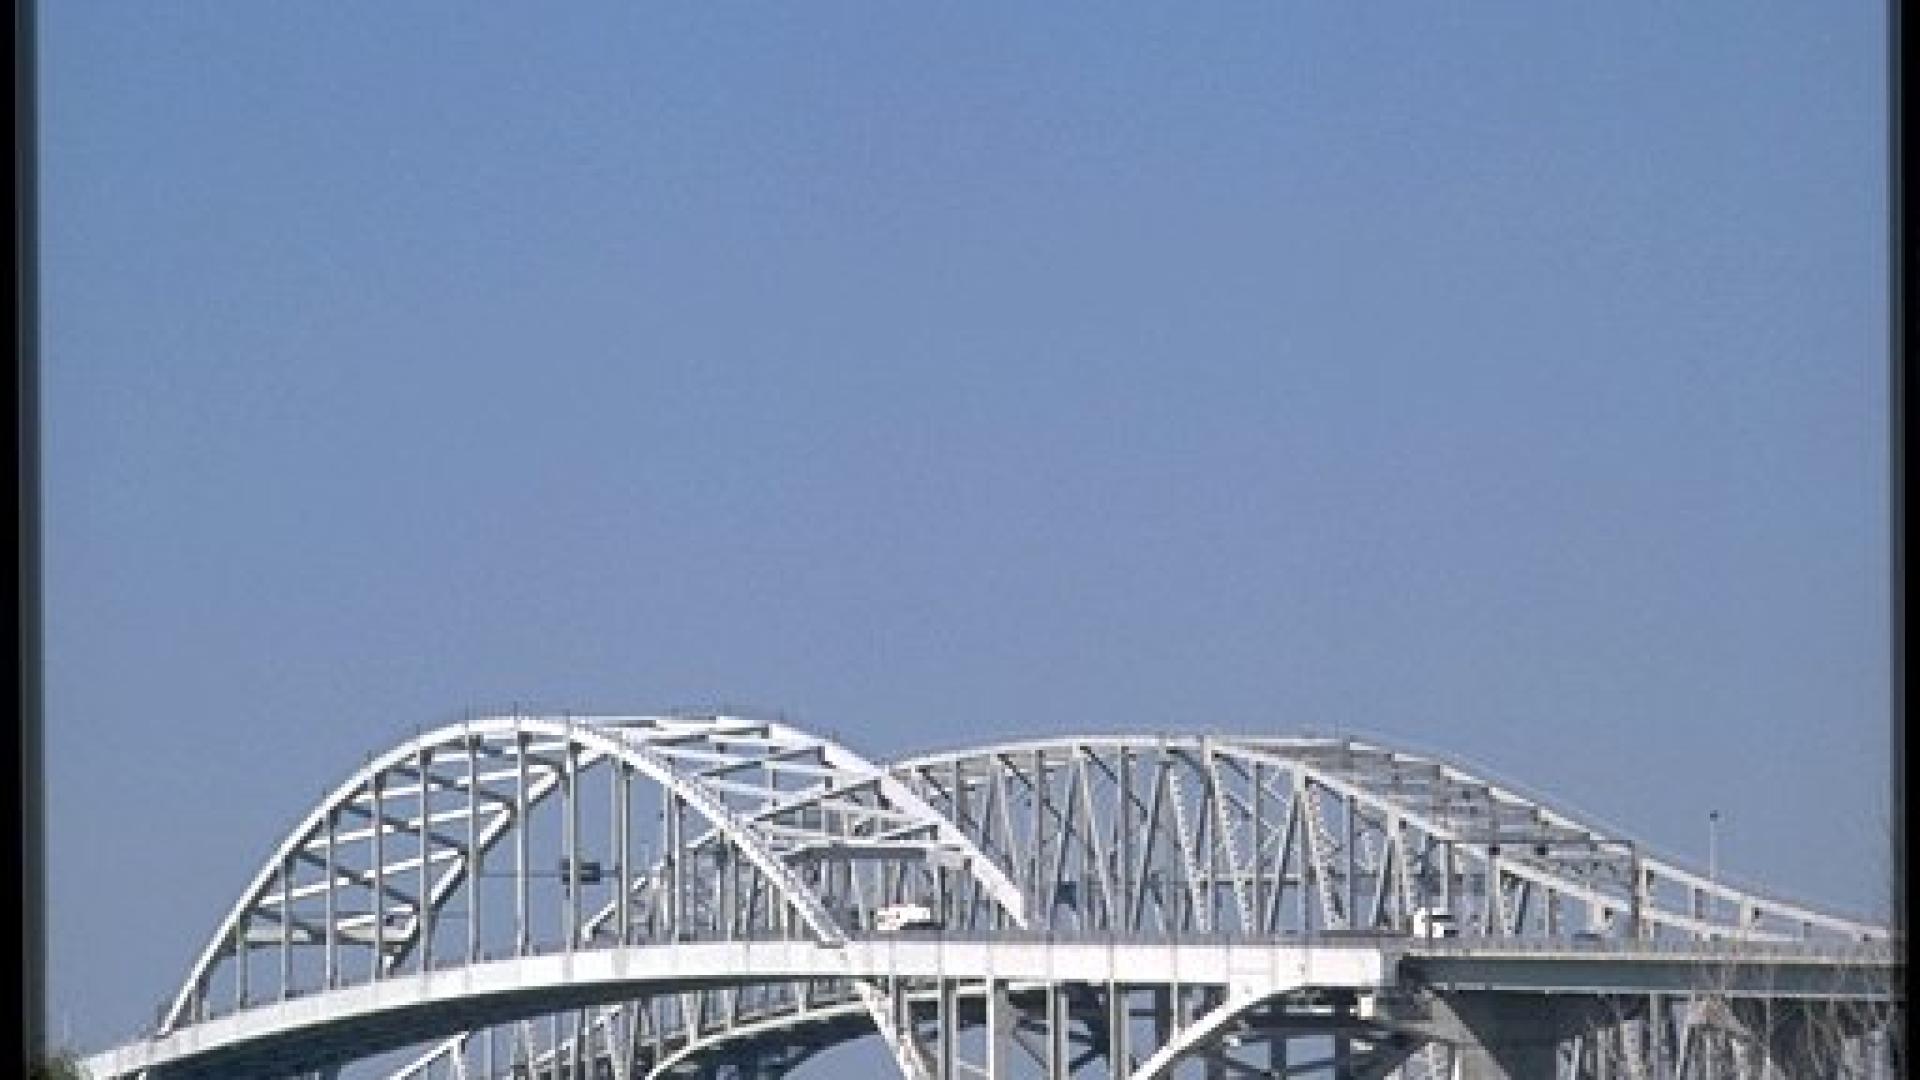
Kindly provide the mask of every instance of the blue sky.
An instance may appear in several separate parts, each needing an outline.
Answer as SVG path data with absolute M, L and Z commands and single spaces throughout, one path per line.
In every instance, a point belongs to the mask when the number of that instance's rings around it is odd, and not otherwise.
M 1886 137 L 1883 4 L 1718 3 L 1675 5 L 734 5 L 48 5 L 41 30 L 49 842 L 53 1034 L 93 1049 L 147 1022 L 259 860 L 321 793 L 372 751 L 469 708 L 776 710 L 874 755 L 1061 730 L 1355 731 L 1462 755 L 1701 864 L 1714 808 L 1725 874 L 1845 911 L 1884 912 L 1887 863 Z

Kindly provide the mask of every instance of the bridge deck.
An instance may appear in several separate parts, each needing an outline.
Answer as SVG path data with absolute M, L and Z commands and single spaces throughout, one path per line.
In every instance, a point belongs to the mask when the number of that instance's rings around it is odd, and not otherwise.
M 1406 981 L 1439 991 L 1502 989 L 1595 994 L 1717 989 L 1732 996 L 1763 993 L 1775 997 L 1885 997 L 1895 974 L 1889 950 L 1764 946 L 1634 943 L 1595 945 L 1489 939 L 1416 941 L 1397 936 L 1304 944 L 1297 939 L 1257 941 L 1212 939 L 1148 941 L 1025 936 L 950 938 L 929 936 L 856 939 L 839 946 L 792 940 L 741 940 L 534 955 L 418 974 L 265 1004 L 195 1024 L 170 1035 L 116 1049 L 87 1061 L 91 1075 L 110 1078 L 154 1069 L 156 1076 L 229 1075 L 268 1068 L 290 1068 L 374 1053 L 497 1023 L 697 987 L 840 978 L 1216 986 L 1232 997 L 1264 997 L 1299 988 L 1339 988 L 1368 993 Z

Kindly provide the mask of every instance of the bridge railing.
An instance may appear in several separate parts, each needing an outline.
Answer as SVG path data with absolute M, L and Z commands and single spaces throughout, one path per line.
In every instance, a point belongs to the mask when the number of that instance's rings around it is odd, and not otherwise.
M 1440 953 L 1464 955 L 1533 955 L 1577 953 L 1590 955 L 1696 957 L 1720 960 L 1759 959 L 1805 960 L 1812 962 L 1879 964 L 1892 962 L 1893 952 L 1887 943 L 1843 941 L 1828 939 L 1781 941 L 1744 941 L 1736 939 L 1685 940 L 1681 939 L 1582 938 L 1460 937 L 1410 938 L 1398 937 L 1401 946 L 1430 954 Z

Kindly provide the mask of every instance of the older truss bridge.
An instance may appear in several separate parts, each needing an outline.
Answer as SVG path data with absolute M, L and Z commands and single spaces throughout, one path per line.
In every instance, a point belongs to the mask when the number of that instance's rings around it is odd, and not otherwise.
M 1727 886 L 1446 761 L 1349 739 L 1137 736 L 1036 739 L 877 765 L 831 741 L 765 719 L 689 715 L 642 717 L 501 716 L 449 726 L 400 744 L 353 773 L 284 838 L 213 931 L 154 1034 L 86 1061 L 92 1077 L 328 1076 L 377 1069 L 393 1077 L 776 1077 L 824 1049 L 877 1033 L 902 1077 L 1239 1076 L 1683 1078 L 1903 1075 L 1904 957 L 1884 928 Z

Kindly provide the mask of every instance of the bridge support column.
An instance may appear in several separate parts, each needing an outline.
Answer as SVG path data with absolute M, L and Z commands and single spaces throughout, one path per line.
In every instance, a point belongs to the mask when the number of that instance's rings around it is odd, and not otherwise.
M 1014 1047 L 1013 1032 L 1017 1019 L 1006 982 L 989 978 L 985 996 L 986 1059 L 985 1069 L 988 1080 L 1000 1080 L 1010 1074 L 1011 1055 Z
M 939 1080 L 954 1080 L 958 1075 L 956 1068 L 958 1033 L 960 1028 L 958 985 L 954 980 L 942 978 L 938 983 L 937 1022 L 936 1074 Z
M 1065 986 L 1057 982 L 1049 982 L 1044 993 L 1046 1044 L 1046 1059 L 1048 1080 L 1065 1080 L 1069 1076 L 1071 1059 L 1070 1028 L 1071 1024 L 1070 1005 Z
M 1170 1041 L 1179 1026 L 1174 1011 L 1177 1006 L 1174 987 L 1158 986 L 1152 990 L 1151 1001 L 1153 1045 L 1156 1049 Z
M 1334 1004 L 1332 1014 L 1339 1029 L 1332 1037 L 1332 1071 L 1337 1080 L 1354 1080 L 1354 1058 L 1352 1041 L 1345 1031 L 1353 1013 L 1353 1006 L 1350 1001 L 1342 1000 Z
M 1287 1034 L 1282 1031 L 1273 1033 L 1267 1044 L 1267 1070 L 1272 1076 L 1281 1077 L 1286 1075 L 1289 1062 L 1289 1044 Z
M 1866 1077 L 1881 1076 L 1880 1069 L 1886 1066 L 1893 1046 L 1875 1041 L 1875 1016 L 1833 1002 L 1744 1000 L 1730 1002 L 1717 1020 L 1719 1027 L 1762 1068 L 1788 1080 L 1832 1076 L 1851 1049 L 1863 1053 L 1859 1068 Z M 1886 1075 L 1903 1075 L 1896 1070 Z
M 1107 996 L 1108 1011 L 1107 1054 L 1109 1065 L 1109 1073 L 1113 1080 L 1128 1080 L 1131 1073 L 1131 1062 L 1129 991 L 1127 987 L 1118 983 L 1110 983 Z
M 1556 1076 L 1560 1045 L 1573 1035 L 1611 1026 L 1618 1018 L 1606 1003 L 1593 998 L 1505 992 L 1483 991 L 1444 996 L 1434 999 L 1434 1037 L 1455 1044 L 1459 1080 L 1530 1080 Z
M 1226 1000 L 1225 988 L 1209 987 L 1200 992 L 1201 1017 L 1221 1006 Z M 1228 1073 L 1227 1066 L 1216 1058 L 1210 1058 L 1205 1062 L 1204 1073 L 1206 1080 L 1227 1080 Z

